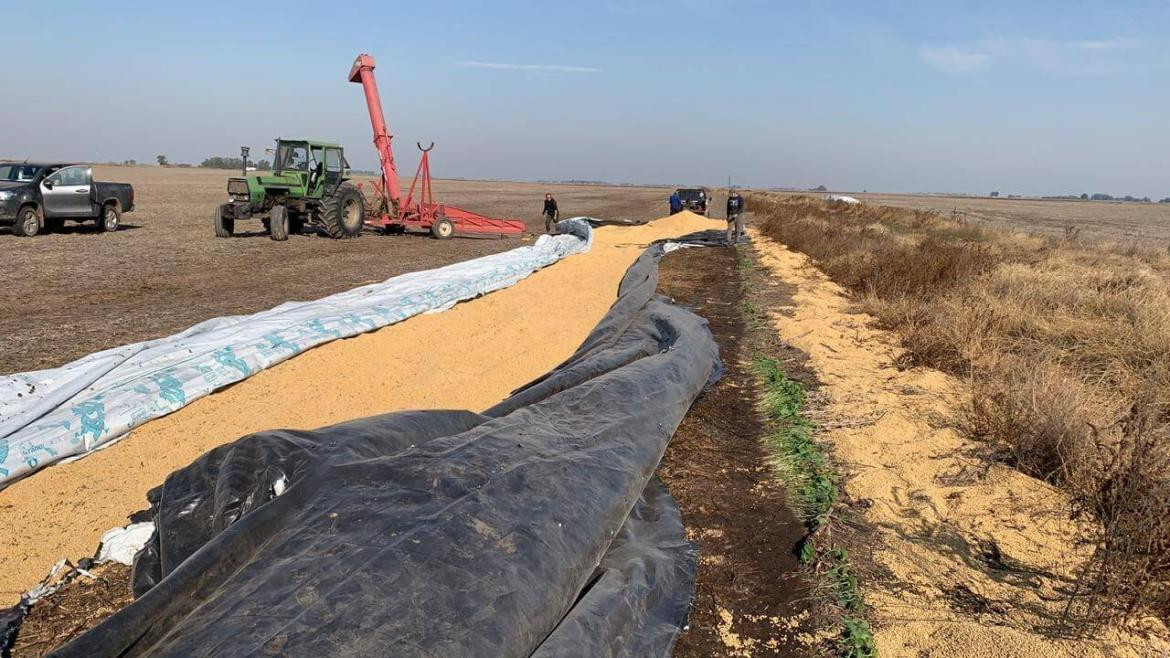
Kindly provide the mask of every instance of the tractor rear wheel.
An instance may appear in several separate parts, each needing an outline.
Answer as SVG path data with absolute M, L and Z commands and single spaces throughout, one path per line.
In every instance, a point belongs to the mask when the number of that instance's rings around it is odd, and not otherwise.
M 357 188 L 347 183 L 342 183 L 332 196 L 323 199 L 320 214 L 320 223 L 323 229 L 330 237 L 335 239 L 356 237 L 360 234 L 365 222 L 365 212 L 364 199 Z
M 230 204 L 221 204 L 216 210 L 214 224 L 216 236 L 222 238 L 228 238 L 232 237 L 234 230 L 234 218 L 227 217 L 227 210 Z
M 288 237 L 289 221 L 288 212 L 285 206 L 281 205 L 272 206 L 270 213 L 270 236 L 273 241 L 286 241 Z
M 454 234 L 454 227 L 452 222 L 446 217 L 442 215 L 438 215 L 431 227 L 432 236 L 438 239 L 450 239 Z

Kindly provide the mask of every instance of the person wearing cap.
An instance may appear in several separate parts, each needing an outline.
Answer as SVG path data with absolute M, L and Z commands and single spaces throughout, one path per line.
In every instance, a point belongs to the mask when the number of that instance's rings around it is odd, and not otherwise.
M 556 234 L 556 222 L 559 218 L 559 210 L 558 205 L 554 197 L 550 193 L 546 193 L 544 203 L 542 214 L 545 221 L 545 229 L 547 234 Z
M 732 245 L 736 244 L 742 239 L 745 227 L 743 215 L 745 208 L 744 198 L 735 190 L 729 190 L 728 194 L 727 209 L 727 242 Z

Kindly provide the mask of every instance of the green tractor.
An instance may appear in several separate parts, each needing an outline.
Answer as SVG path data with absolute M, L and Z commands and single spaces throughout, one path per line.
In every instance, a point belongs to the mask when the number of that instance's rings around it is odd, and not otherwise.
M 365 203 L 362 193 L 349 182 L 349 168 L 341 146 L 321 141 L 277 139 L 273 172 L 246 173 L 244 177 L 229 179 L 227 189 L 230 201 L 217 207 L 215 218 L 215 232 L 218 237 L 231 237 L 235 231 L 237 222 L 259 218 L 273 240 L 284 241 L 290 233 L 299 234 L 309 225 L 336 239 L 357 237 L 362 231 L 365 221 Z

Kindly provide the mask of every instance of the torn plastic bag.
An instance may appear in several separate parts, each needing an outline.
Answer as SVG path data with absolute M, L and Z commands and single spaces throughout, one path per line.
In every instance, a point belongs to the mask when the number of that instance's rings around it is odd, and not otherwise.
M 667 655 L 684 623 L 693 592 L 695 560 L 673 501 L 652 477 L 670 438 L 697 395 L 720 373 L 716 344 L 704 320 L 654 294 L 662 245 L 653 245 L 633 264 L 620 285 L 618 300 L 572 359 L 483 414 L 453 411 L 405 412 L 363 419 L 314 431 L 272 431 L 255 434 L 216 449 L 174 474 L 149 495 L 157 532 L 135 563 L 135 602 L 54 654 L 58 656 L 365 655 L 426 656 Z

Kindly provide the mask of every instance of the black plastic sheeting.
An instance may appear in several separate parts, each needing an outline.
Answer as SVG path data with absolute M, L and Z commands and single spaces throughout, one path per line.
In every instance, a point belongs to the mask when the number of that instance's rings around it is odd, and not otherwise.
M 630 267 L 621 283 L 616 303 L 571 359 L 482 414 L 463 411 L 403 412 L 357 420 L 314 431 L 276 430 L 250 435 L 208 453 L 149 493 L 157 531 L 134 565 L 135 602 L 52 655 L 58 656 L 365 655 L 426 656 L 668 656 L 686 619 L 694 589 L 695 549 L 686 541 L 677 505 L 653 475 L 668 442 L 694 400 L 721 372 L 717 346 L 704 319 L 654 294 L 663 246 L 655 243 Z

